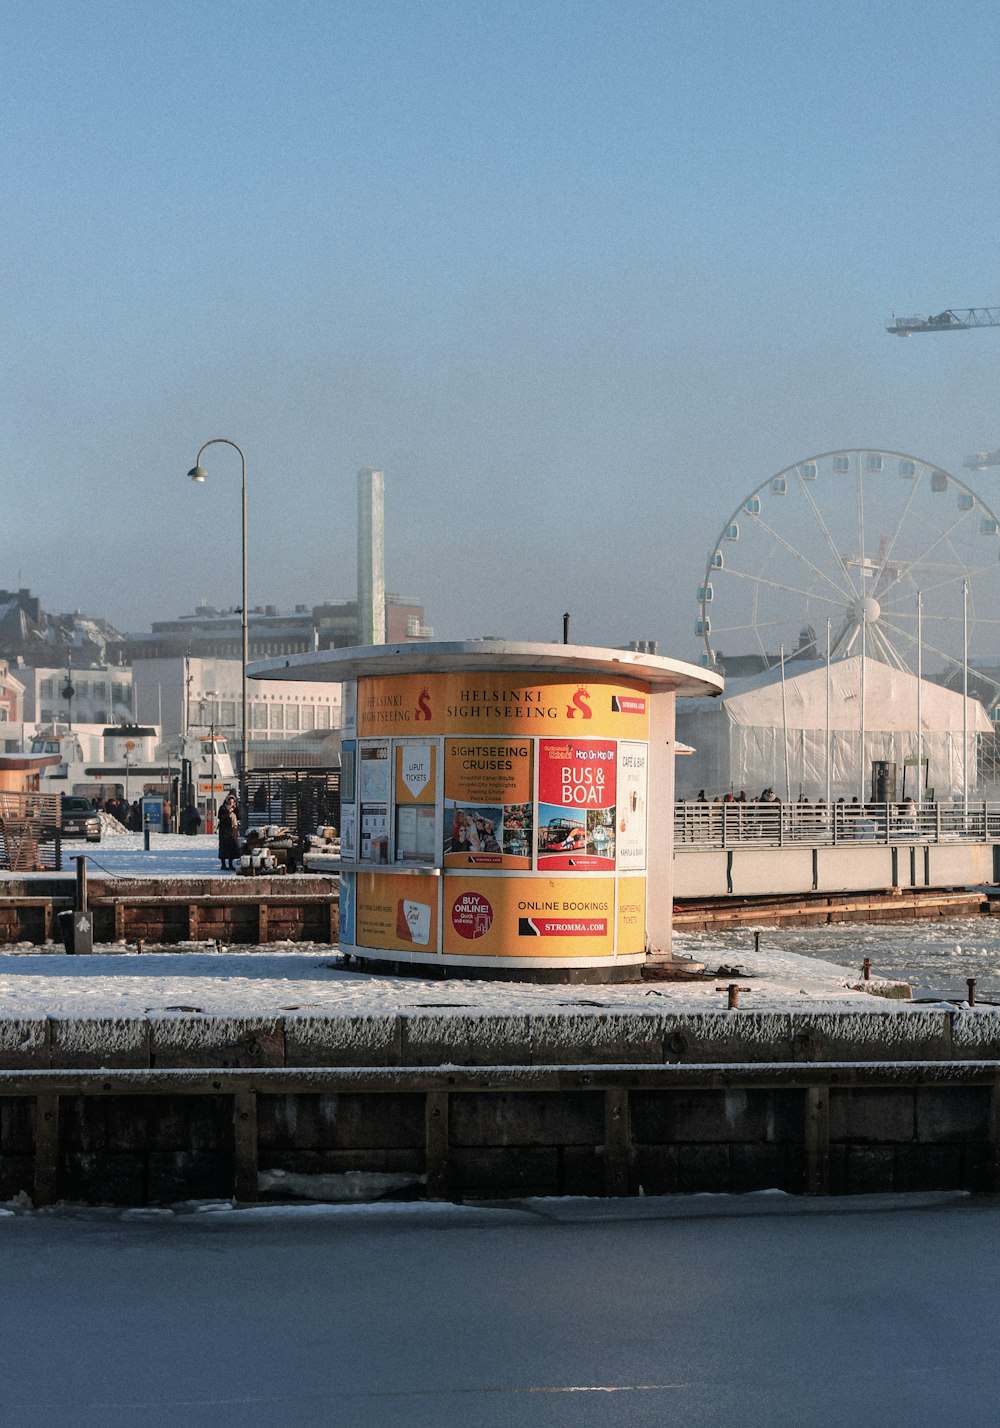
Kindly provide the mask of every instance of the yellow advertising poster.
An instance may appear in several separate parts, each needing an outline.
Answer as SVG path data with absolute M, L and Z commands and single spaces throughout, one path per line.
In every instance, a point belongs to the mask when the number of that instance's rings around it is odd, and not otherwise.
M 443 860 L 446 867 L 485 867 L 511 869 L 529 869 L 531 865 L 532 819 L 532 742 L 529 738 L 497 740 L 466 738 L 444 740 L 444 785 Z
M 611 956 L 614 950 L 616 919 L 613 878 L 490 878 L 450 874 L 444 878 L 444 953 L 453 956 L 512 957 L 541 958 Z
M 357 719 L 359 737 L 386 736 L 457 735 L 475 737 L 534 737 L 550 735 L 648 740 L 649 727 L 649 687 L 637 680 L 587 680 L 570 684 L 537 681 L 522 673 L 463 672 L 362 678 L 358 680 Z
M 618 936 L 617 955 L 641 954 L 645 949 L 645 898 L 646 890 L 645 877 L 633 877 L 618 879 L 617 910 Z
M 398 744 L 395 749 L 395 800 L 397 805 L 418 804 L 435 804 L 436 745 L 432 743 L 407 744 Z
M 359 872 L 356 876 L 356 895 L 355 918 L 356 945 L 388 950 L 437 953 L 438 947 L 438 878 L 426 875 Z

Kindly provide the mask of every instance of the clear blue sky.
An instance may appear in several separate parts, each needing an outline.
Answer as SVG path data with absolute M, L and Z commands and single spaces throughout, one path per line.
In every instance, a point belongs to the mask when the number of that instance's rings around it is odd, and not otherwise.
M 905 450 L 958 471 L 968 450 L 1000 444 L 1000 331 L 897 341 L 883 331 L 890 314 L 998 302 L 998 87 L 990 76 L 1000 37 L 996 3 L 844 3 L 491 0 L 286 0 L 281 4 L 130 0 L 5 2 L 0 60 L 0 251 L 4 267 L 1 585 L 29 585 L 50 609 L 81 607 L 128 629 L 239 595 L 238 459 L 224 448 L 210 452 L 212 484 L 200 489 L 184 479 L 203 440 L 231 435 L 249 456 L 251 602 L 288 605 L 354 594 L 355 470 L 368 463 L 387 472 L 387 584 L 422 597 L 439 637 L 559 638 L 565 609 L 580 643 L 659 638 L 662 652 L 697 659 L 695 591 L 721 523 L 743 494 L 792 461 L 824 450 L 867 445 Z

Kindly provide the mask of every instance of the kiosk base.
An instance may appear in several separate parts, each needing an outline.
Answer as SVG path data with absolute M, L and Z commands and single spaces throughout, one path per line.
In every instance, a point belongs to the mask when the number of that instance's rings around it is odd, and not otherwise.
M 643 979 L 644 963 L 583 967 L 527 967 L 482 965 L 442 965 L 437 962 L 415 963 L 367 956 L 362 953 L 348 953 L 352 965 L 370 973 L 421 978 L 426 980 L 531 982 L 543 984 L 590 985 L 635 982 Z

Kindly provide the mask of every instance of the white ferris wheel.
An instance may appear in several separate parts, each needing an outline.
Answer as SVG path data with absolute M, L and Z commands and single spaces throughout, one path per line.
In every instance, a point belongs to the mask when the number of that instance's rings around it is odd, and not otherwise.
M 966 654 L 996 657 L 1000 651 L 1000 521 L 977 492 L 938 466 L 898 452 L 854 449 L 821 454 L 795 463 L 755 487 L 730 514 L 710 552 L 699 597 L 700 614 L 695 630 L 704 640 L 702 663 L 714 668 L 736 654 L 756 654 L 769 669 L 783 654 L 825 658 L 828 638 L 832 660 L 858 654 L 912 672 L 954 675 L 963 669 Z

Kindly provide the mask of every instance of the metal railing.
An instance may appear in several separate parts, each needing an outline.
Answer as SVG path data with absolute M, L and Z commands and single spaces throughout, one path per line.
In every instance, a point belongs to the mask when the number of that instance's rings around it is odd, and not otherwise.
M 1000 841 L 1000 803 L 983 801 L 923 803 L 848 803 L 712 802 L 679 802 L 675 804 L 674 831 L 675 849 L 718 849 L 744 845 L 771 846 L 801 845 L 820 846 L 871 844 L 970 842 Z

